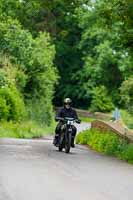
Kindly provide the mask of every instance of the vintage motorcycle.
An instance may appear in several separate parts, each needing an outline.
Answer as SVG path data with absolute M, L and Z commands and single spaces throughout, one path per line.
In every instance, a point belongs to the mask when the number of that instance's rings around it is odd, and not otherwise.
M 79 123 L 82 122 L 78 119 L 71 118 L 65 117 L 67 118 L 58 118 L 59 121 L 60 119 L 63 123 L 61 130 L 61 134 L 59 136 L 59 142 L 58 147 L 59 151 L 63 151 L 61 150 L 65 149 L 65 152 L 68 153 L 70 152 L 72 137 L 72 127 L 75 123 Z

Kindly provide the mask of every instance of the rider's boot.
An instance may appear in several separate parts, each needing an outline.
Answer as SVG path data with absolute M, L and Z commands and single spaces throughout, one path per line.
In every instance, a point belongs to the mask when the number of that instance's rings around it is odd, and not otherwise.
M 59 141 L 59 135 L 57 133 L 54 138 L 53 143 L 55 146 L 58 146 L 59 142 L 58 139 Z
M 71 143 L 71 147 L 74 148 L 75 146 L 74 142 L 74 138 L 72 137 Z

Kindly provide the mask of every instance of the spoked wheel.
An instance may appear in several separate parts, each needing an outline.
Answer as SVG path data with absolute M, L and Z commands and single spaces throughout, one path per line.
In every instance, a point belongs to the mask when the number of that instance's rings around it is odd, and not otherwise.
M 70 152 L 71 142 L 71 134 L 69 133 L 67 138 L 66 141 L 65 148 L 65 152 L 68 153 Z

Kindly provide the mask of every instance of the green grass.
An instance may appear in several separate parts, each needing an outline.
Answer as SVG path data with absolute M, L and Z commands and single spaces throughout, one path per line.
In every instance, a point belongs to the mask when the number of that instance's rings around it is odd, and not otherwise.
M 95 120 L 94 118 L 86 117 L 80 117 L 79 115 L 79 119 L 80 118 L 82 122 L 91 122 Z
M 54 133 L 55 125 L 56 124 L 54 124 L 49 127 L 48 127 L 44 125 L 40 125 L 35 122 L 31 121 L 27 121 L 19 123 L 17 121 L 16 123 L 12 122 L 8 122 L 4 121 L 6 122 L 0 122 L 0 137 L 2 138 L 6 137 L 17 138 L 33 138 L 40 137 L 44 135 L 52 134 Z
M 133 115 L 132 115 L 125 110 L 121 110 L 121 116 L 124 122 L 127 126 L 129 129 L 133 129 Z
M 89 146 L 93 149 L 99 152 L 103 153 L 107 155 L 110 155 L 118 157 L 120 159 L 125 160 L 128 162 L 133 164 L 133 144 L 128 144 L 128 142 L 126 140 L 119 137 L 115 134 L 112 132 L 101 132 L 100 130 L 94 129 L 90 129 L 92 130 L 87 130 L 82 132 L 77 136 L 76 141 L 79 144 L 84 144 Z

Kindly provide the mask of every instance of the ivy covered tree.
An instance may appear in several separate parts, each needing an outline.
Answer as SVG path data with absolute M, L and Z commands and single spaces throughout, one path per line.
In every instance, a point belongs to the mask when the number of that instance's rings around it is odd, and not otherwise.
M 51 43 L 49 35 L 46 33 L 41 33 L 34 39 L 29 31 L 22 28 L 18 21 L 10 19 L 0 22 L 0 49 L 3 54 L 10 55 L 10 59 L 13 65 L 17 67 L 16 86 L 23 94 L 24 99 L 26 104 L 31 104 L 31 113 L 35 113 L 32 115 L 35 118 L 45 122 L 45 123 L 50 124 L 52 117 L 52 101 L 54 89 L 54 85 L 56 81 L 57 77 L 55 68 L 53 62 L 55 54 L 55 47 Z M 41 113 L 39 116 L 35 116 L 39 114 L 39 109 Z M 34 111 L 38 109 L 38 112 L 34 112 Z M 38 105 L 37 109 L 34 108 Z M 20 75 L 19 70 L 21 73 Z

